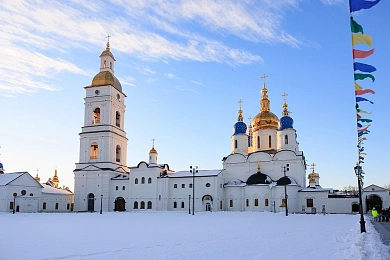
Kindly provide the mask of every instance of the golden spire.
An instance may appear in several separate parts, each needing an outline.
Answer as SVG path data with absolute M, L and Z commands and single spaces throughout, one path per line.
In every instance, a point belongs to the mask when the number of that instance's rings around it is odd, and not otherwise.
M 240 122 L 243 122 L 243 118 L 242 114 L 241 103 L 243 103 L 243 101 L 241 99 L 237 102 L 239 103 L 238 118 L 237 120 Z
M 257 168 L 257 172 L 260 172 L 260 168 L 261 170 L 260 165 L 260 160 L 258 160 L 257 163 L 258 163 Z
M 57 169 L 55 169 L 55 171 L 54 175 L 52 179 L 52 181 L 56 188 L 58 188 L 59 180 L 58 176 L 57 175 Z
M 316 164 L 314 162 L 311 164 L 311 168 L 310 168 L 312 171 L 312 173 L 315 173 L 315 168 Z
M 37 170 L 36 177 L 34 179 L 38 182 L 40 182 L 40 179 L 38 175 L 39 170 L 37 168 L 36 172 Z
M 106 37 L 107 39 L 106 50 L 109 50 L 110 49 L 109 38 L 113 36 L 110 35 L 108 33 Z
M 148 152 L 151 153 L 157 153 L 157 152 L 154 147 L 154 143 L 156 139 L 153 138 L 151 141 L 152 141 L 152 149 Z
M 288 94 L 284 92 L 282 96 L 284 97 L 284 103 L 282 107 L 283 107 L 282 117 L 283 116 L 289 116 L 288 106 L 286 102 L 286 98 L 288 95 Z
M 270 101 L 269 101 L 267 93 L 268 93 L 268 89 L 266 87 L 266 78 L 269 77 L 264 74 L 261 78 L 265 79 L 264 80 L 264 83 L 262 91 L 261 89 L 262 94 L 262 98 L 260 102 L 261 107 L 260 112 L 269 112 L 270 110 Z

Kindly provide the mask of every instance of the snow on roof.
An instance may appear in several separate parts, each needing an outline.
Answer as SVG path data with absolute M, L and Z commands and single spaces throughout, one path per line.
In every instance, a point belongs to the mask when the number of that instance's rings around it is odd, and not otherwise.
M 299 191 L 306 192 L 322 192 L 326 191 L 330 193 L 333 193 L 333 188 L 323 188 L 319 185 L 316 185 L 316 186 L 312 188 L 310 187 L 305 188 Z
M 71 195 L 72 193 L 73 192 L 64 189 L 54 188 L 56 187 L 51 187 L 50 185 L 43 183 L 40 184 L 43 186 L 42 193 L 59 194 Z
M 25 173 L 27 172 L 18 172 L 16 173 L 8 173 L 0 174 L 0 186 L 4 186 L 8 184 Z
M 112 180 L 129 180 L 129 174 L 120 174 L 116 176 L 112 178 L 110 179 Z
M 198 172 L 199 173 L 195 174 L 196 177 L 209 177 L 216 176 L 224 170 L 222 169 L 218 169 L 220 170 L 198 170 Z M 193 174 L 188 171 L 180 171 L 170 174 L 168 174 L 167 177 L 171 178 L 188 177 L 192 177 L 193 175 Z

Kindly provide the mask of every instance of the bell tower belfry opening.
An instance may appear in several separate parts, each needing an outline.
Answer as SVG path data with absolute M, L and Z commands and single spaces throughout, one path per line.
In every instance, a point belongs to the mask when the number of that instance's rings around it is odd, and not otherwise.
M 74 171 L 75 181 L 75 211 L 91 211 L 91 200 L 89 194 L 96 195 L 93 199 L 102 197 L 103 210 L 107 212 L 108 206 L 115 202 L 109 201 L 109 189 L 110 179 L 120 174 L 128 174 L 130 169 L 126 166 L 127 150 L 127 138 L 124 129 L 124 118 L 126 107 L 124 103 L 126 96 L 122 91 L 121 84 L 114 74 L 114 67 L 115 59 L 110 49 L 109 35 L 108 34 L 106 47 L 100 55 L 100 70 L 95 76 L 89 86 L 83 87 L 86 91 L 86 95 L 84 99 L 84 123 L 80 135 L 80 149 L 79 160 Z M 95 204 L 94 210 L 100 210 Z

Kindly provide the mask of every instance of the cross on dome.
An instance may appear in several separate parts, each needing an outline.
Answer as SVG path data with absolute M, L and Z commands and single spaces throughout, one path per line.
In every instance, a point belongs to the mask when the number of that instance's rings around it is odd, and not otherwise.
M 152 141 L 152 145 L 154 149 L 154 143 L 156 139 L 154 138 L 150 141 Z
M 264 79 L 264 88 L 266 85 L 266 78 L 267 78 L 269 77 L 265 74 L 262 74 L 264 75 L 260 77 Z
M 282 95 L 284 98 L 284 103 L 286 103 L 286 98 L 288 95 L 288 94 L 284 92 Z
M 240 109 L 241 111 L 241 105 L 243 102 L 241 99 L 238 101 Z
M 312 162 L 310 170 L 311 168 L 313 174 L 315 171 L 315 167 L 316 165 L 317 164 L 313 163 Z

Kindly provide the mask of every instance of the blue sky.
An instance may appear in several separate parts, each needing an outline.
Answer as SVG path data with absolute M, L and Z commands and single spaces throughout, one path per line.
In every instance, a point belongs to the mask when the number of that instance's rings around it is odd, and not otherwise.
M 237 121 L 238 99 L 244 100 L 242 107 L 246 121 L 258 113 L 262 82 L 261 75 L 266 74 L 272 113 L 281 116 L 284 91 L 289 94 L 287 99 L 300 145 L 309 163 L 316 163 L 316 170 L 321 176 L 321 186 L 340 188 L 357 183 L 353 168 L 357 159 L 357 141 L 348 1 L 336 0 L 188 1 L 80 1 L 21 1 L 11 0 L 0 3 L 0 95 L 1 101 L 0 158 L 7 172 L 27 171 L 35 175 L 38 168 L 41 179 L 47 181 L 57 167 L 61 185 L 73 187 L 73 171 L 79 155 L 79 133 L 83 124 L 85 89 L 99 69 L 99 55 L 105 47 L 107 32 L 111 35 L 111 49 L 116 59 L 115 74 L 121 82 L 126 98 L 125 128 L 128 139 L 128 165 L 132 166 L 143 160 L 147 160 L 152 138 L 156 138 L 155 147 L 159 154 L 159 163 L 168 163 L 173 170 L 186 170 L 191 165 L 197 165 L 202 169 L 217 169 L 222 167 L 221 159 L 231 152 L 232 125 Z M 389 184 L 387 165 L 389 141 L 386 132 L 389 124 L 386 99 L 390 94 L 387 86 L 388 64 L 390 53 L 388 46 L 389 1 L 381 1 L 376 7 L 353 14 L 355 19 L 373 39 L 374 54 L 363 61 L 377 68 L 375 84 L 365 80 L 360 84 L 377 92 L 370 98 L 376 104 L 360 106 L 372 112 L 373 122 L 366 143 L 365 184 Z

